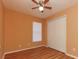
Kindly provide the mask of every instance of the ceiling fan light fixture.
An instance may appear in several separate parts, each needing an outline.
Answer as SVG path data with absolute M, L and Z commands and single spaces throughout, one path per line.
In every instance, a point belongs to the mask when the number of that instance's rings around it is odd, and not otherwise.
M 51 10 L 53 8 L 45 5 L 50 1 L 48 0 L 32 0 L 32 3 L 33 1 L 36 5 L 37 3 L 37 7 L 31 8 L 33 9 L 37 9 L 41 12 L 43 13 L 44 11 L 44 9 L 48 9 Z
M 44 7 L 40 6 L 39 9 L 39 11 L 43 11 L 44 9 Z

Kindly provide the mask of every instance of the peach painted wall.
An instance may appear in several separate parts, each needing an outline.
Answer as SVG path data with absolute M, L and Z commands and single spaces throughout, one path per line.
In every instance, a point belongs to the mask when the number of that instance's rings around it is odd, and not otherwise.
M 73 8 L 69 9 L 69 12 L 67 9 L 67 18 L 68 16 L 67 23 L 67 52 L 73 55 L 77 56 L 78 54 L 78 6 L 76 4 Z
M 5 47 L 4 45 L 5 52 L 7 52 L 17 50 L 28 48 L 42 45 L 46 45 L 47 42 L 45 34 L 46 32 L 45 28 L 46 30 L 46 26 L 45 23 L 47 23 L 43 20 L 39 18 L 33 17 L 22 13 L 11 10 L 6 9 L 5 12 L 5 42 L 4 40 L 5 44 Z M 43 37 L 42 35 L 43 39 L 42 42 L 35 42 L 37 43 L 32 42 L 32 31 L 33 27 L 32 29 L 32 24 L 34 21 L 41 22 L 43 26 L 42 28 L 43 34 L 42 33 Z
M 78 14 L 78 9 L 76 8 L 78 8 L 77 4 L 72 7 L 58 13 L 56 13 L 56 14 L 52 16 L 47 18 L 48 21 L 55 18 L 59 18 L 58 17 L 66 15 L 67 17 L 67 26 L 66 24 L 67 28 L 67 53 L 75 56 L 78 56 L 78 17 L 77 12 Z
M 0 59 L 2 59 L 1 56 L 2 58 L 3 48 L 3 7 L 1 2 L 3 1 L 0 0 Z

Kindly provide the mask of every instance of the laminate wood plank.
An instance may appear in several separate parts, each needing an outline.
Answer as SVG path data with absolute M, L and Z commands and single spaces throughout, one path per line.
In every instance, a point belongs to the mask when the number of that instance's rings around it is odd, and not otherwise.
M 59 51 L 56 50 L 48 47 L 38 47 L 40 48 L 36 48 L 22 51 L 14 53 L 8 54 L 5 56 L 5 59 L 75 59 L 73 58 L 72 58 Z

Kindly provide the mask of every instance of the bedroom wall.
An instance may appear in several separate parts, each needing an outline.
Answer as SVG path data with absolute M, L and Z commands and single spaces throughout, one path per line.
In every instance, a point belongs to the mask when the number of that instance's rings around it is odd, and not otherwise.
M 4 40 L 5 46 L 4 45 L 5 52 L 8 52 L 22 49 L 34 47 L 44 45 L 48 44 L 47 43 L 46 34 L 45 36 L 46 32 L 46 25 L 44 24 L 46 24 L 45 20 L 43 20 L 39 18 L 33 17 L 19 12 L 7 9 L 5 9 L 5 42 Z M 35 42 L 37 43 L 32 42 L 32 24 L 34 21 L 41 22 L 43 26 L 42 29 L 42 33 L 43 31 L 42 35 L 43 39 L 42 37 L 42 42 Z
M 67 29 L 66 37 L 66 42 L 67 44 L 66 47 L 67 45 L 66 49 L 67 47 L 66 51 L 67 53 L 74 56 L 78 56 L 78 5 L 76 3 L 74 6 L 63 11 L 59 12 L 54 15 L 47 18 L 47 22 L 48 21 L 52 19 L 53 19 L 66 15 L 67 16 L 67 20 L 66 23 L 67 21 L 66 25 L 67 23 L 66 27 L 67 25 L 66 29 L 67 27 L 66 31 Z
M 2 1 L 0 0 L 0 59 L 2 59 L 3 49 L 3 8 Z

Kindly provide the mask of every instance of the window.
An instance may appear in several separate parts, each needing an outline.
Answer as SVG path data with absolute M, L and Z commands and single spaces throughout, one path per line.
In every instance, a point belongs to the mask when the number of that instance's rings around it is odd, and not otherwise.
M 33 42 L 37 42 L 42 41 L 42 23 L 37 22 L 33 22 Z

